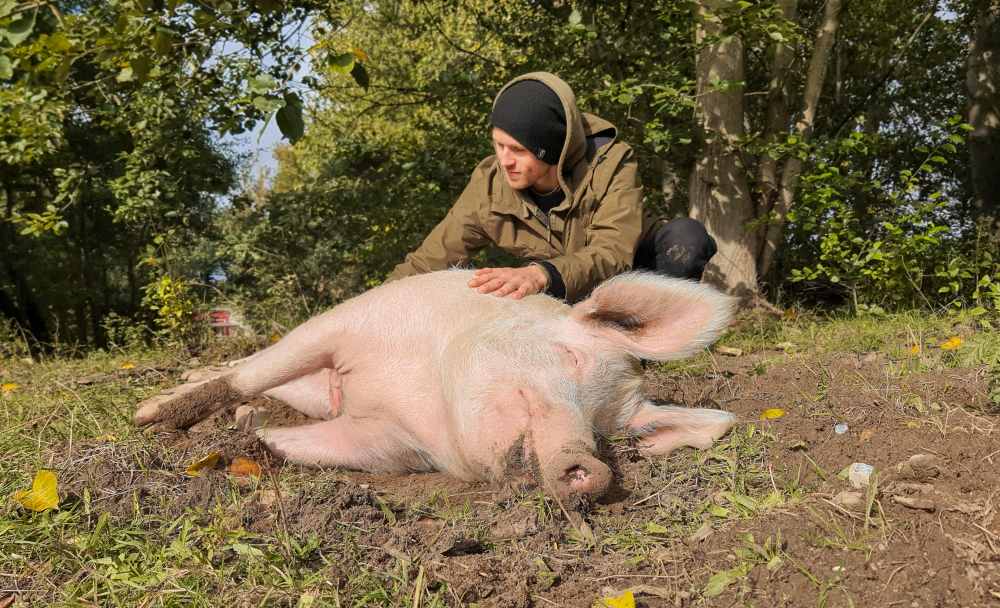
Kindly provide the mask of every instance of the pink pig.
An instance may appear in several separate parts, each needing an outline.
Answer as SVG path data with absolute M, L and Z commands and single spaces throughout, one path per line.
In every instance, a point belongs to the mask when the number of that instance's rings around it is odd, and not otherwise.
M 605 436 L 622 433 L 640 436 L 640 446 L 647 454 L 665 454 L 679 446 L 707 447 L 734 425 L 734 416 L 724 411 L 653 405 L 641 392 L 641 358 L 661 361 L 687 356 L 707 346 L 728 323 L 733 299 L 700 284 L 641 273 L 622 274 L 598 286 L 589 298 L 573 306 L 542 294 L 518 301 L 481 294 L 467 286 L 472 271 L 452 270 L 421 275 L 380 286 L 300 325 L 282 340 L 245 361 L 227 375 L 140 403 L 134 422 L 186 427 L 227 405 L 263 393 L 321 421 L 297 427 L 260 429 L 257 436 L 275 453 L 295 463 L 376 471 L 442 471 L 466 480 L 488 480 L 528 474 L 557 496 L 602 495 L 611 481 L 610 468 L 596 457 L 595 433 Z

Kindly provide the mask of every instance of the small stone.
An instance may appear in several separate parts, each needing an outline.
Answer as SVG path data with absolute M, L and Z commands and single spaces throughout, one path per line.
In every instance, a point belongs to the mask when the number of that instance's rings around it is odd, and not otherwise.
M 737 348 L 724 346 L 716 346 L 715 351 L 720 354 L 727 356 L 738 357 L 743 355 L 743 351 Z
M 851 485 L 855 488 L 866 488 L 870 483 L 870 478 L 875 469 L 870 464 L 854 462 L 850 466 L 848 472 L 848 479 Z
M 849 429 L 848 425 L 842 422 L 838 423 L 834 426 L 834 432 L 839 435 L 846 434 Z
M 893 502 L 912 509 L 933 512 L 936 510 L 936 505 L 932 500 L 924 498 L 912 496 L 904 496 L 894 495 L 892 498 Z
M 864 354 L 859 357 L 859 361 L 862 365 L 874 363 L 878 361 L 880 354 L 877 352 L 869 352 Z
M 710 523 L 705 521 L 698 530 L 688 537 L 687 542 L 691 544 L 697 544 L 711 536 L 714 531 Z
M 265 426 L 268 421 L 269 415 L 266 409 L 259 407 L 243 405 L 237 408 L 235 414 L 236 426 L 241 432 L 250 433 Z
M 864 503 L 864 497 L 862 493 L 848 490 L 844 490 L 837 494 L 833 499 L 833 503 L 838 505 L 847 509 L 857 509 L 862 507 Z
M 923 480 L 939 476 L 941 472 L 940 462 L 938 458 L 931 454 L 915 454 L 906 461 L 898 464 L 895 468 L 896 472 L 902 478 L 918 480 Z

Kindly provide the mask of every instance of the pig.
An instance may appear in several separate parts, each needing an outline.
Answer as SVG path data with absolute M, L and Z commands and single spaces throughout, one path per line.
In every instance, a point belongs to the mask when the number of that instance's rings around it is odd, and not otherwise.
M 611 470 L 597 455 L 597 436 L 628 435 L 637 437 L 639 448 L 648 455 L 665 455 L 680 446 L 706 448 L 732 428 L 736 418 L 726 411 L 657 405 L 642 393 L 642 360 L 664 361 L 688 356 L 708 346 L 729 323 L 734 300 L 705 285 L 646 273 L 623 273 L 599 285 L 588 298 L 572 306 L 542 293 L 519 300 L 482 294 L 468 287 L 471 270 L 449 270 L 419 275 L 379 286 L 303 323 L 278 342 L 214 379 L 189 385 L 141 403 L 134 417 L 135 424 L 186 428 L 223 407 L 264 393 L 319 421 L 296 427 L 258 429 L 257 436 L 272 452 L 290 462 L 316 466 L 333 466 L 374 472 L 441 471 L 467 481 L 530 477 L 558 498 L 601 496 L 612 481 Z

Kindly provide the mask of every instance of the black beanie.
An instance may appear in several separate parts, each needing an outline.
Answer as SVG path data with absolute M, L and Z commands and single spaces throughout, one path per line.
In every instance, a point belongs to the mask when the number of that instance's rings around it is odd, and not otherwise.
M 566 135 L 566 117 L 562 102 L 555 92 L 541 81 L 533 80 L 522 80 L 511 85 L 502 92 L 494 105 L 490 119 L 492 126 L 503 130 L 536 156 L 540 160 L 551 165 L 558 164 Z

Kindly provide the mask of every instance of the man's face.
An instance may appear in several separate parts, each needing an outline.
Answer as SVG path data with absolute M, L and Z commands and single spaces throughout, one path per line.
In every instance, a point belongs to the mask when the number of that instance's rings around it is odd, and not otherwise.
M 498 128 L 492 128 L 492 135 L 493 146 L 497 157 L 503 169 L 507 182 L 512 188 L 520 190 L 534 186 L 539 180 L 550 181 L 555 175 L 557 166 L 548 164 L 538 159 L 533 153 L 522 146 L 514 138 L 504 131 Z

